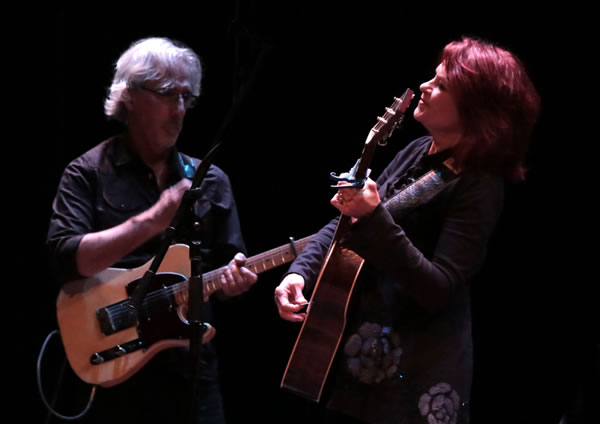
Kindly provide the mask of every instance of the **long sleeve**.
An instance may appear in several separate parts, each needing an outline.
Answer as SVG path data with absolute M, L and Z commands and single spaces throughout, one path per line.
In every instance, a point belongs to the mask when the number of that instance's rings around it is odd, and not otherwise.
M 370 216 L 357 222 L 344 240 L 345 246 L 353 250 L 384 274 L 399 282 L 413 298 L 417 302 L 428 310 L 435 310 L 445 307 L 452 297 L 482 265 L 488 241 L 495 226 L 503 200 L 503 184 L 500 179 L 488 178 L 472 175 L 465 175 L 451 188 L 435 245 L 430 254 L 426 255 L 415 246 L 401 226 L 396 223 L 390 213 L 380 204 Z
M 55 271 L 61 280 L 73 279 L 79 277 L 76 264 L 75 255 L 80 242 L 85 234 L 94 230 L 94 182 L 93 173 L 88 171 L 81 160 L 76 160 L 67 166 L 60 181 L 56 195 L 52 205 L 52 212 L 48 232 L 47 245 L 50 255 L 50 259 Z
M 335 218 L 322 228 L 314 237 L 305 248 L 302 253 L 290 266 L 288 273 L 296 273 L 302 275 L 306 281 L 305 293 L 309 293 L 314 285 L 322 266 L 332 241 L 338 222 L 338 218 Z

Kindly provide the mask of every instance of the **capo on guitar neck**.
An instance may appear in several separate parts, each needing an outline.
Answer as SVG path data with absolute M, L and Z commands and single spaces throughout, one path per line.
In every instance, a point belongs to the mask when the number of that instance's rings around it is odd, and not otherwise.
M 330 178 L 335 181 L 344 181 L 348 182 L 347 184 L 335 185 L 331 185 L 330 187 L 335 189 L 348 188 L 362 188 L 366 182 L 366 178 L 362 179 L 356 179 L 351 176 L 337 176 L 333 171 L 330 175 Z
M 359 162 L 358 160 L 355 165 L 351 169 L 348 173 L 343 173 L 339 176 L 332 172 L 330 174 L 330 178 L 335 181 L 346 181 L 347 184 L 336 185 L 332 185 L 331 188 L 339 189 L 344 188 L 362 188 L 370 174 L 371 169 L 367 169 L 366 176 L 365 178 L 357 179 L 355 176 L 355 172 L 358 166 Z

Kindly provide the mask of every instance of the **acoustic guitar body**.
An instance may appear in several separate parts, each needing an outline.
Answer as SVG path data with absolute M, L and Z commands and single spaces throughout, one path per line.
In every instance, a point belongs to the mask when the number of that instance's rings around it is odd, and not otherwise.
M 333 245 L 314 291 L 310 301 L 308 312 L 287 365 L 281 386 L 311 400 L 319 402 L 326 380 L 344 331 L 348 306 L 355 283 L 364 262 L 362 258 L 352 251 L 344 248 L 336 241 Z

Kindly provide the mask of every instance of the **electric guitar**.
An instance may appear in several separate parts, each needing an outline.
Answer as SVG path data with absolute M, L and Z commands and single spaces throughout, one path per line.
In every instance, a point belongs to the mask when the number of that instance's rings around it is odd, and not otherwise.
M 342 337 L 346 322 L 347 309 L 354 286 L 364 262 L 362 258 L 354 252 L 341 246 L 339 241 L 349 228 L 352 218 L 341 215 L 329 249 L 319 275 L 308 306 L 307 312 L 283 376 L 281 386 L 314 401 L 319 401 L 332 363 Z M 407 89 L 401 98 L 395 98 L 394 103 L 386 111 L 369 133 L 360 158 L 348 177 L 335 179 L 349 181 L 351 186 L 360 187 L 368 175 L 369 167 L 377 145 L 383 145 L 401 120 L 414 95 L 411 89 Z
M 145 365 L 151 358 L 164 349 L 189 346 L 190 328 L 186 317 L 188 302 L 188 282 L 191 272 L 188 245 L 176 244 L 169 247 L 144 300 L 144 307 L 148 320 L 144 327 L 143 338 L 138 333 L 136 312 L 131 306 L 131 297 L 152 261 L 134 269 L 109 268 L 89 278 L 68 283 L 63 286 L 57 299 L 57 316 L 60 332 L 68 361 L 75 374 L 85 382 L 106 387 L 117 385 L 130 377 Z M 248 258 L 245 266 L 257 274 L 290 262 L 301 252 L 313 236 L 299 240 Z M 205 300 L 223 287 L 220 278 L 226 266 L 201 275 Z M 209 323 L 201 341 L 206 344 L 214 335 L 215 329 Z

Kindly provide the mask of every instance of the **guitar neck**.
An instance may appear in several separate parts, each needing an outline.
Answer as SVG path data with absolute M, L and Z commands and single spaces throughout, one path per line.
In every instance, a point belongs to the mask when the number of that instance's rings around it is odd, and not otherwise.
M 372 128 L 369 133 L 355 171 L 355 179 L 362 179 L 368 176 L 368 169 L 375 152 L 376 145 L 386 146 L 387 142 L 387 138 L 389 138 L 396 127 L 403 121 L 405 113 L 414 95 L 412 89 L 406 89 L 400 98 L 395 98 L 391 107 L 386 108 L 386 111 L 382 117 L 378 117 L 377 122 Z
M 294 249 L 291 243 L 284 245 L 248 258 L 246 259 L 245 267 L 258 274 L 293 261 L 296 257 L 296 253 L 300 253 L 310 241 L 313 236 L 309 236 L 294 242 Z M 224 286 L 221 280 L 221 276 L 227 267 L 226 265 L 215 270 L 202 274 L 203 288 L 203 292 L 206 299 Z M 187 294 L 188 282 L 186 281 L 175 285 L 177 286 L 174 290 L 179 296 L 178 303 L 187 302 Z

